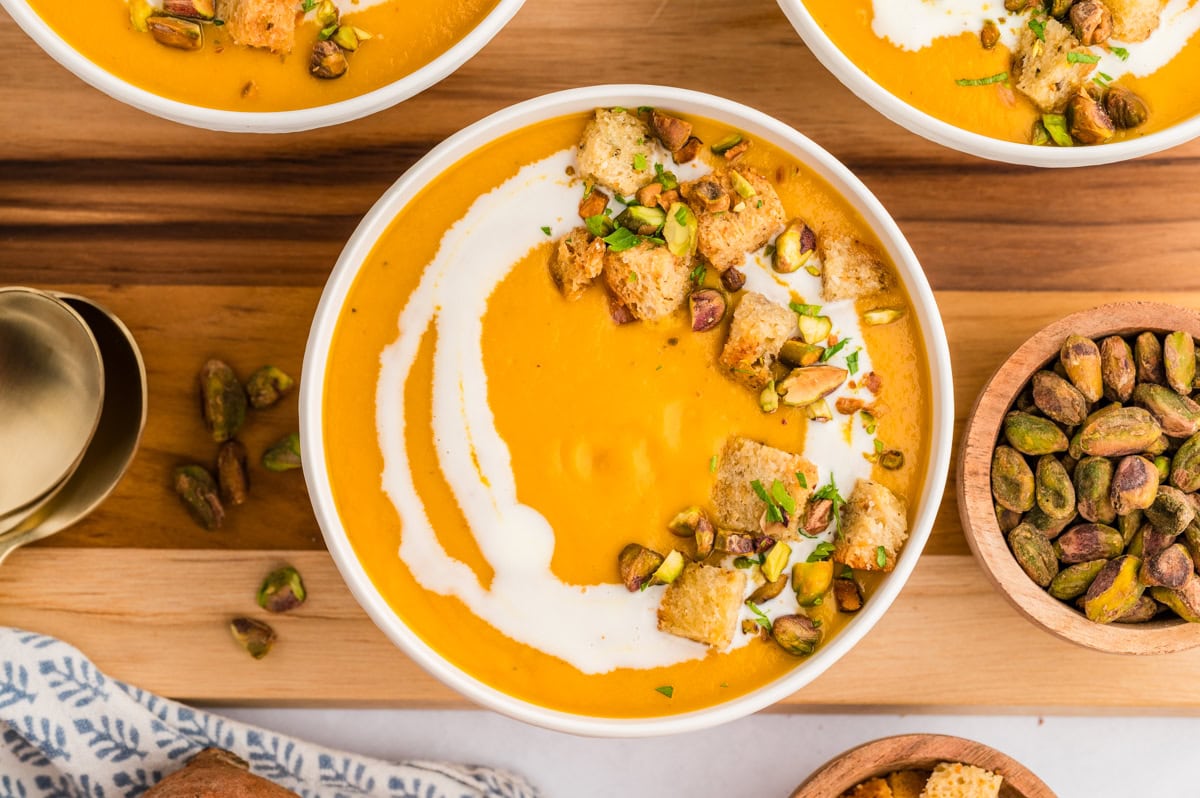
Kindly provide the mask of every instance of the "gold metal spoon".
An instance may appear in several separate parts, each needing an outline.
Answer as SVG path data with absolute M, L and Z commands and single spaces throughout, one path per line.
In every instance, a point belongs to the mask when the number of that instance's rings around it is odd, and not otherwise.
M 147 414 L 147 381 L 143 359 L 132 334 L 118 318 L 105 309 L 82 297 L 60 294 L 59 298 L 77 311 L 90 327 L 104 359 L 105 399 L 94 437 L 76 470 L 57 494 L 17 527 L 0 536 L 0 563 L 18 547 L 61 531 L 87 515 L 106 498 L 116 486 L 132 461 L 140 440 Z
M 50 294 L 29 288 L 0 288 L 0 529 L 11 527 L 30 514 L 59 488 L 77 467 L 98 425 L 104 397 L 104 370 L 98 344 L 83 318 L 74 309 Z

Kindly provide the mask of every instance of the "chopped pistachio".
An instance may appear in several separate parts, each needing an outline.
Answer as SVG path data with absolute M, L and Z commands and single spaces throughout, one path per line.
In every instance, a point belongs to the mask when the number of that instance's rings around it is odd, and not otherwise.
M 155 15 L 150 17 L 146 21 L 147 28 L 156 41 L 163 45 L 177 49 L 188 50 L 199 50 L 203 45 L 203 39 L 202 28 L 198 23 L 179 18 Z
M 827 339 L 832 331 L 832 322 L 828 316 L 806 316 L 799 317 L 799 327 L 801 336 L 805 343 L 815 345 Z
M 820 560 L 813 562 L 794 563 L 792 570 L 792 587 L 797 596 L 798 603 L 802 606 L 815 606 L 832 587 L 834 576 L 834 564 L 832 560 Z
M 677 550 L 672 550 L 651 576 L 650 584 L 671 584 L 681 573 L 685 564 L 685 560 L 682 554 Z
M 735 147 L 743 141 L 743 136 L 739 133 L 732 133 L 719 140 L 710 147 L 714 154 L 723 154 Z
M 260 368 L 251 375 L 246 384 L 246 391 L 250 406 L 256 409 L 262 409 L 272 406 L 290 391 L 294 385 L 294 380 L 287 374 L 277 367 L 268 365 Z
M 888 307 L 886 308 L 878 308 L 867 311 L 863 314 L 863 319 L 866 324 L 870 326 L 880 326 L 889 324 L 896 321 L 905 315 L 905 309 L 901 307 Z
M 618 225 L 638 235 L 645 236 L 651 236 L 664 226 L 668 215 L 661 208 L 636 205 L 631 205 L 614 219 Z
M 777 411 L 780 403 L 779 399 L 779 395 L 776 390 L 775 380 L 771 380 L 760 394 L 759 402 L 762 412 L 769 414 Z
M 833 419 L 833 413 L 825 399 L 822 399 L 809 405 L 805 408 L 807 417 L 811 420 L 821 422 L 827 422 Z
M 814 254 L 816 247 L 815 232 L 799 218 L 790 222 L 776 239 L 773 266 L 778 273 L 793 273 L 806 265 Z
M 630 592 L 636 592 L 645 586 L 663 563 L 665 559 L 656 552 L 640 544 L 632 543 L 623 548 L 618 557 L 618 570 L 622 582 Z
M 230 624 L 230 630 L 235 640 L 255 659 L 262 659 L 269 653 L 276 639 L 276 635 L 273 629 L 268 624 L 254 619 L 244 618 L 234 618 Z
M 293 433 L 280 440 L 264 452 L 262 459 L 263 466 L 269 470 L 279 472 L 295 469 L 301 467 L 301 451 L 299 434 Z
M 754 197 L 757 193 L 752 184 L 736 170 L 730 170 L 729 174 L 733 188 L 742 198 L 747 199 Z
M 339 19 L 339 12 L 335 4 L 330 0 L 323 0 L 317 7 L 316 14 L 316 20 L 321 28 L 327 28 L 331 26 L 336 25 Z
M 783 541 L 777 541 L 766 554 L 761 567 L 764 577 L 770 582 L 776 581 L 782 574 L 791 556 L 791 547 Z

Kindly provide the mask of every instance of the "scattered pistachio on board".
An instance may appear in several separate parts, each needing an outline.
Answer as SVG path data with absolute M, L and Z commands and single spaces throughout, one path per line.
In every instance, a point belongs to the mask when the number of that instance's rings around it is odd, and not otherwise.
M 1096 623 L 1142 623 L 1169 612 L 1189 622 L 1200 622 L 1200 395 L 1197 389 L 1196 346 L 1190 332 L 1145 332 L 1094 339 L 1068 335 L 1056 360 L 1036 372 L 1005 418 L 992 458 L 990 479 L 997 521 L 1018 564 L 1034 582 Z
M 286 612 L 303 604 L 307 597 L 307 593 L 300 575 L 293 566 L 284 566 L 273 571 L 266 576 L 257 593 L 257 601 L 260 607 L 274 613 Z
M 233 619 L 230 623 L 230 630 L 235 640 L 255 659 L 262 659 L 269 653 L 276 640 L 276 634 L 272 627 L 265 623 L 254 619 L 241 617 Z

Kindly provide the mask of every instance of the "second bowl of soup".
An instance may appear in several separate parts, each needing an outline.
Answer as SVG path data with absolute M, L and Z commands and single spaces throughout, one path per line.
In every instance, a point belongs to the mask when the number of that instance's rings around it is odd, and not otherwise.
M 309 338 L 302 395 L 304 461 L 313 501 L 331 552 L 357 598 L 388 636 L 435 675 L 476 701 L 530 722 L 583 734 L 634 735 L 693 729 L 743 715 L 781 699 L 812 680 L 859 640 L 894 600 L 928 536 L 946 475 L 952 415 L 948 357 L 939 315 L 921 269 L 894 224 L 861 183 L 805 137 L 758 112 L 715 97 L 659 87 L 598 87 L 549 95 L 501 112 L 456 135 L 415 166 L 381 199 L 353 236 L 328 283 Z

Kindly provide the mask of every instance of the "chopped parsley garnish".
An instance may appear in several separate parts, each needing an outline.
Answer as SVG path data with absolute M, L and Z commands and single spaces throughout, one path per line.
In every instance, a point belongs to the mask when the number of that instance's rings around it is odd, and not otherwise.
M 339 25 L 335 24 L 321 30 L 319 34 L 319 39 L 323 41 L 328 40 L 336 31 Z
M 710 473 L 715 473 L 717 469 L 718 460 L 718 456 L 714 454 L 710 459 L 709 463 L 709 467 Z
M 603 214 L 599 214 L 585 218 L 585 225 L 590 233 L 594 236 L 602 238 L 608 235 L 612 230 L 612 224 L 607 216 Z
M 848 566 L 843 564 L 840 571 L 837 576 L 837 578 L 848 579 L 853 577 L 853 570 Z
M 885 447 L 882 441 L 878 439 L 875 439 L 874 444 L 874 449 L 877 454 L 883 453 Z
M 636 247 L 642 242 L 642 238 L 627 229 L 623 227 L 618 227 L 611 234 L 603 238 L 604 242 L 608 245 L 611 250 L 615 252 L 621 252 Z
M 609 110 L 613 113 L 623 113 L 627 110 L 623 107 L 615 106 Z
M 1067 61 L 1074 64 L 1084 63 L 1091 64 L 1097 63 L 1101 58 L 1097 55 L 1081 53 L 1072 51 L 1067 54 Z
M 313 10 L 318 4 L 318 0 L 303 0 L 302 6 L 302 10 L 306 13 Z
M 212 20 L 213 26 L 220 27 L 225 25 L 225 20 L 219 18 L 215 18 Z
M 614 193 L 614 199 L 619 203 L 623 205 L 628 206 L 637 204 L 635 197 L 627 198 L 619 194 Z
M 644 155 L 640 153 L 635 153 L 633 160 L 633 168 L 638 171 L 643 171 L 647 169 L 647 161 Z
M 706 272 L 706 266 L 702 261 L 694 267 L 689 276 L 692 283 L 698 286 L 704 283 Z
M 661 163 L 655 163 L 656 180 L 665 190 L 669 191 L 678 188 L 678 181 L 676 175 L 672 172 L 665 170 Z
M 845 500 L 841 495 L 837 487 L 834 475 L 830 473 L 830 482 L 814 492 L 813 499 L 827 499 L 831 501 L 832 505 L 831 512 L 836 523 L 837 535 L 840 539 L 843 533 L 840 510 L 845 504 Z
M 551 236 L 552 232 L 550 226 L 543 226 L 539 229 L 547 236 Z
M 673 686 L 666 685 L 664 686 L 656 687 L 655 690 L 668 698 L 673 698 Z
M 974 79 L 965 78 L 957 79 L 956 84 L 960 86 L 982 86 L 1005 82 L 1009 76 L 1008 72 L 1006 71 L 994 75 L 982 78 L 972 78 Z
M 806 562 L 811 563 L 819 562 L 830 559 L 835 549 L 834 545 L 826 541 L 819 542 L 814 550 L 807 558 Z
M 653 107 L 647 106 L 638 106 L 638 113 L 648 113 L 654 110 Z
M 774 480 L 770 492 L 771 496 L 776 503 L 789 514 L 795 513 L 796 509 L 796 503 L 794 498 L 789 494 L 785 485 L 779 480 Z
M 687 221 L 687 207 L 682 205 L 676 212 L 674 216 L 675 220 L 681 225 L 686 225 Z
M 798 484 L 803 488 L 808 488 L 808 483 L 806 477 L 803 473 L 798 471 L 795 474 Z
M 887 563 L 887 554 L 885 549 L 882 545 L 877 547 L 875 553 L 875 560 L 878 567 L 882 569 L 886 567 Z
M 796 313 L 805 316 L 819 316 L 821 311 L 821 305 L 804 304 L 795 302 L 790 302 L 789 307 Z
M 734 559 L 733 564 L 735 568 L 742 569 L 749 569 L 761 564 L 760 560 L 756 558 L 744 556 L 739 556 Z
M 750 484 L 755 493 L 767 506 L 767 511 L 766 515 L 768 522 L 775 523 L 783 523 L 783 514 L 780 507 L 759 480 L 753 480 Z
M 847 368 L 850 375 L 855 375 L 858 370 L 858 358 L 860 350 L 856 350 L 846 357 Z
M 1045 42 L 1045 21 L 1035 18 L 1029 20 L 1028 26 L 1035 34 L 1039 40 Z
M 769 245 L 764 248 L 763 255 L 767 258 L 772 258 L 776 251 L 775 245 Z
M 764 204 L 762 199 L 759 199 L 756 204 L 756 208 L 762 208 L 763 204 Z
M 753 601 L 746 601 L 747 605 L 755 616 L 755 622 L 761 627 L 769 631 L 773 628 L 769 617 L 759 609 L 759 608 Z
M 1123 61 L 1128 60 L 1129 56 L 1129 52 L 1126 48 L 1114 46 L 1110 48 L 1111 52 Z
M 834 356 L 844 348 L 851 339 L 849 338 L 844 338 L 834 345 L 826 349 L 820 356 L 820 362 L 827 362 Z

